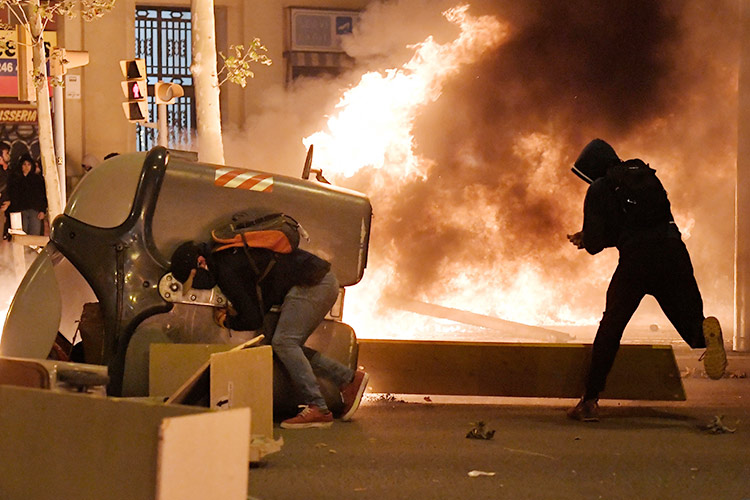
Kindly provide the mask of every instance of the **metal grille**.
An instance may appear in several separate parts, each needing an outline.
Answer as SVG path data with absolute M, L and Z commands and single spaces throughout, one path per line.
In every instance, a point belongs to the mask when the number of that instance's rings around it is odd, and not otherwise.
M 135 57 L 144 59 L 146 63 L 147 80 L 149 88 L 149 114 L 151 123 L 157 121 L 157 106 L 153 96 L 155 82 L 162 81 L 180 84 L 184 88 L 185 97 L 178 98 L 174 104 L 166 106 L 170 148 L 189 150 L 194 135 L 195 123 L 195 94 L 190 66 L 192 61 L 191 14 L 189 9 L 138 6 L 135 12 Z M 146 151 L 158 143 L 156 129 L 139 125 L 136 126 L 138 151 Z

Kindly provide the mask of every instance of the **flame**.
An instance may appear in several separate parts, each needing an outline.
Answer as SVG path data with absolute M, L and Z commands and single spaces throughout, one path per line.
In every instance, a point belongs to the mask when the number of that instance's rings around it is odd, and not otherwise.
M 362 76 L 359 84 L 345 92 L 336 107 L 337 113 L 329 118 L 326 131 L 316 132 L 302 141 L 305 147 L 314 144 L 317 163 L 327 172 L 345 178 L 366 167 L 387 171 L 388 176 L 403 182 L 423 178 L 427 175 L 431 163 L 415 154 L 412 127 L 420 109 L 439 98 L 443 83 L 458 71 L 462 65 L 472 62 L 486 50 L 499 44 L 507 34 L 507 27 L 493 17 L 485 16 L 476 18 L 467 14 L 468 5 L 461 5 L 443 12 L 446 19 L 460 27 L 460 35 L 451 43 L 439 44 L 431 37 L 413 46 L 415 54 L 402 68 L 386 70 L 384 74 L 371 71 Z
M 373 202 L 375 213 L 373 233 L 378 231 L 378 213 L 388 212 L 399 192 L 398 186 L 424 181 L 431 173 L 433 162 L 416 154 L 413 132 L 414 121 L 424 107 L 439 98 L 443 85 L 465 65 L 474 62 L 488 49 L 498 46 L 508 35 L 508 26 L 491 16 L 473 17 L 467 13 L 468 5 L 461 5 L 443 12 L 444 18 L 460 27 L 460 35 L 450 43 L 439 44 L 431 37 L 413 47 L 416 53 L 402 68 L 364 74 L 356 86 L 345 92 L 328 120 L 326 129 L 303 139 L 304 146 L 314 145 L 317 164 L 338 183 L 346 185 L 347 179 L 366 169 L 370 174 L 367 192 Z M 528 262 L 520 264 L 510 271 L 504 262 L 481 262 L 470 268 L 448 259 L 434 272 L 441 276 L 439 288 L 410 299 L 464 310 L 526 324 L 568 324 L 591 323 L 595 319 L 571 310 L 550 285 L 546 271 Z M 434 338 L 444 334 L 454 339 L 468 328 L 445 320 L 433 320 L 426 325 L 425 318 L 399 309 L 400 297 L 390 295 L 384 290 L 391 289 L 395 279 L 393 256 L 398 250 L 387 244 L 376 246 L 363 282 L 347 291 L 345 320 L 364 338 L 392 337 L 413 338 L 422 334 Z M 502 234 L 501 220 L 475 215 L 494 212 L 497 202 L 490 191 L 477 185 L 462 193 L 462 202 L 447 210 L 436 200 L 429 210 L 447 227 L 461 225 L 470 219 L 473 233 Z M 536 169 L 533 175 L 541 178 L 558 176 L 562 148 L 549 134 L 534 133 L 517 137 L 514 154 Z M 461 161 L 470 168 L 476 162 L 471 151 L 460 151 Z M 554 184 L 536 181 L 533 188 L 548 194 Z M 609 277 L 605 272 L 594 279 L 603 282 Z

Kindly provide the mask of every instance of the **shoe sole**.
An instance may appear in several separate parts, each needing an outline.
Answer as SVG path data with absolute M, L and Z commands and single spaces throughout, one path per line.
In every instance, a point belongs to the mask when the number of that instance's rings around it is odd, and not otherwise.
M 328 428 L 332 426 L 333 422 L 315 422 L 296 424 L 287 424 L 283 422 L 280 425 L 281 428 L 288 429 L 295 429 L 318 428 Z
M 584 417 L 580 418 L 577 418 L 575 419 L 581 422 L 587 422 L 585 423 L 592 422 L 599 422 L 599 417 Z
M 354 401 L 351 408 L 341 417 L 341 421 L 347 421 L 351 420 L 354 414 L 360 405 L 363 394 L 366 389 L 369 378 L 369 374 L 365 373 L 364 377 L 361 383 Z
M 580 415 L 571 414 L 567 414 L 568 418 L 581 422 L 599 422 L 599 417 L 584 417 Z
M 703 358 L 704 369 L 709 378 L 716 380 L 722 378 L 726 372 L 727 361 L 720 324 L 715 317 L 708 317 L 703 322 L 703 332 L 706 344 L 706 349 Z

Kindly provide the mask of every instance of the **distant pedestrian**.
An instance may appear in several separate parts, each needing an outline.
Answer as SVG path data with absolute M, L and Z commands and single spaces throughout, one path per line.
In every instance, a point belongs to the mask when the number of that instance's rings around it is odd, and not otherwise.
M 82 158 L 82 168 L 84 172 L 84 175 L 89 172 L 97 166 L 98 166 L 100 162 L 96 156 L 92 154 L 88 153 Z
M 46 215 L 47 201 L 44 179 L 33 172 L 33 159 L 28 155 L 24 155 L 19 160 L 19 166 L 12 171 L 8 182 L 8 192 L 10 204 L 7 210 L 12 213 L 21 213 L 23 231 L 29 235 L 42 235 L 44 227 L 43 222 Z
M 707 348 L 703 355 L 704 368 L 710 378 L 719 380 L 724 374 L 727 362 L 720 325 L 715 317 L 704 318 L 702 298 L 695 279 L 690 257 L 673 218 L 666 192 L 652 169 L 640 159 L 621 161 L 611 146 L 601 139 L 595 139 L 584 148 L 574 165 L 573 172 L 590 185 L 585 196 L 583 230 L 567 237 L 577 247 L 593 255 L 608 247 L 616 247 L 619 251 L 619 262 L 607 290 L 605 310 L 594 341 L 585 391 L 579 403 L 567 412 L 570 418 L 585 421 L 598 421 L 598 399 L 615 359 L 624 329 L 645 295 L 653 295 L 667 317 L 688 345 L 693 348 Z

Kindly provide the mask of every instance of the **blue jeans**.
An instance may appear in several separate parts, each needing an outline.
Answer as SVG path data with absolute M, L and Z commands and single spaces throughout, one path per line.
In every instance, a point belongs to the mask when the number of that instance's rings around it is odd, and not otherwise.
M 42 227 L 42 221 L 38 217 L 39 211 L 32 209 L 28 209 L 21 211 L 22 221 L 22 227 L 24 231 L 27 235 L 41 235 Z
M 318 406 L 324 413 L 328 409 L 316 378 L 316 373 L 330 380 L 339 386 L 349 383 L 354 375 L 354 370 L 309 348 L 303 348 L 304 343 L 322 321 L 335 302 L 338 294 L 339 284 L 333 273 L 329 272 L 316 286 L 293 286 L 284 298 L 278 322 L 271 341 L 273 351 L 286 369 L 296 390 L 301 394 L 303 404 Z

